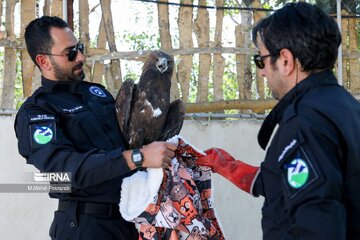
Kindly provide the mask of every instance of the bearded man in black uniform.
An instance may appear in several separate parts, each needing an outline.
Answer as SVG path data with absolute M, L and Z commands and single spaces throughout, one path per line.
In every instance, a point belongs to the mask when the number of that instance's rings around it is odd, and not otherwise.
M 50 228 L 50 238 L 55 239 L 112 239 L 125 240 L 138 239 L 138 233 L 133 223 L 126 222 L 119 213 L 118 204 L 122 179 L 140 167 L 167 168 L 177 146 L 163 142 L 154 142 L 139 149 L 126 150 L 117 123 L 113 98 L 107 90 L 101 85 L 83 81 L 84 44 L 79 43 L 65 21 L 56 17 L 44 16 L 33 21 L 26 27 L 25 38 L 28 51 L 32 59 L 42 72 L 42 85 L 25 102 L 21 107 L 16 117 L 15 128 L 20 153 L 26 160 L 28 164 L 32 164 L 42 172 L 71 172 L 71 193 L 49 193 L 50 197 L 59 199 L 59 205 Z
M 268 148 L 265 159 L 259 168 L 235 160 L 222 149 L 207 150 L 208 156 L 197 160 L 198 165 L 207 165 L 242 189 L 255 195 L 264 196 L 265 200 L 262 210 L 262 220 L 263 238 L 268 240 L 281 239 L 304 239 L 308 240 L 331 239 L 360 239 L 360 118 L 360 104 L 337 81 L 332 71 L 337 58 L 338 48 L 341 43 L 341 35 L 335 21 L 316 6 L 301 2 L 287 4 L 270 16 L 258 22 L 253 30 L 253 40 L 259 51 L 254 57 L 254 61 L 260 72 L 266 78 L 274 97 L 279 100 L 265 120 L 258 134 L 258 142 L 262 148 L 266 149 L 274 129 L 278 124 L 278 128 Z

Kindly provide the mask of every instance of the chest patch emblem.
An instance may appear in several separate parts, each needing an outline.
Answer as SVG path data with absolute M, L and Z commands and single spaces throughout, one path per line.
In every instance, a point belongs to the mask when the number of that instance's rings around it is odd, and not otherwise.
M 33 134 L 33 138 L 36 143 L 42 145 L 49 143 L 52 139 L 54 135 L 53 131 L 52 131 L 51 127 L 43 126 L 35 126 L 36 129 Z
M 305 185 L 309 177 L 309 169 L 306 162 L 303 160 L 299 158 L 292 160 L 291 162 L 287 167 L 287 180 L 289 185 L 294 188 L 300 188 Z
M 95 86 L 91 86 L 89 89 L 90 93 L 99 97 L 106 97 L 106 95 L 99 87 Z

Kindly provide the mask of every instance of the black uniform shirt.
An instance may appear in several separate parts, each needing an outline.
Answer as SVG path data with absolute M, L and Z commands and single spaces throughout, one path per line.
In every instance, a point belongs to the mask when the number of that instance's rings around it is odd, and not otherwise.
M 122 178 L 130 171 L 122 155 L 124 145 L 116 119 L 113 96 L 101 85 L 87 82 L 57 81 L 52 81 L 42 77 L 42 86 L 29 97 L 21 107 L 16 117 L 15 126 L 16 135 L 18 139 L 18 146 L 20 154 L 26 159 L 28 164 L 32 164 L 42 172 L 72 172 L 71 183 L 72 193 L 51 193 L 50 196 L 64 200 L 75 200 L 91 202 L 112 203 L 119 203 Z
M 285 96 L 279 102 L 265 120 L 259 132 L 258 138 L 260 146 L 265 149 L 274 128 L 278 123 L 278 129 L 269 147 L 259 175 L 254 186 L 254 195 L 264 195 L 265 199 L 262 211 L 262 225 L 264 239 L 310 239 L 360 239 L 360 146 L 360 104 L 343 87 L 339 86 L 335 77 L 330 71 L 324 71 L 311 75 L 302 81 Z

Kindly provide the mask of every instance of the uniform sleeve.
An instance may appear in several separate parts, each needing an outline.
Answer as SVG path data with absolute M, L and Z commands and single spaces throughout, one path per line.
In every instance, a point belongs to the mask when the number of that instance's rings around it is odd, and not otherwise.
M 96 149 L 83 153 L 77 152 L 71 142 L 67 139 L 59 125 L 59 120 L 55 115 L 44 110 L 38 107 L 33 107 L 29 108 L 21 108 L 19 111 L 15 121 L 15 130 L 18 141 L 18 145 L 19 153 L 26 159 L 28 164 L 32 164 L 42 172 L 71 172 L 72 176 L 71 183 L 74 190 L 96 185 L 123 175 L 127 174 L 130 170 L 125 160 L 121 154 L 124 149 L 120 148 L 106 152 L 102 150 Z
M 342 167 L 341 136 L 336 126 L 321 114 L 311 109 L 306 109 L 298 111 L 304 114 L 297 117 L 282 130 L 282 134 L 285 138 L 286 132 L 291 132 L 293 128 L 298 129 L 296 139 L 292 149 L 282 156 L 279 165 L 282 181 L 282 189 L 284 197 L 284 207 L 292 220 L 285 232 L 284 239 L 346 239 L 346 211 L 343 202 L 343 196 L 344 186 L 342 172 Z
M 261 167 L 260 168 L 258 175 L 257 175 L 255 180 L 254 183 L 251 193 L 252 195 L 256 197 L 260 196 L 264 196 L 264 191 L 263 186 L 264 188 L 262 176 Z

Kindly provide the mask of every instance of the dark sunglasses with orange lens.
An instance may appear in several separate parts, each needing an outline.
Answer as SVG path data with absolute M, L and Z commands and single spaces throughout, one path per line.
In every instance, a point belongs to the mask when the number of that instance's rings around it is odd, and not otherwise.
M 84 44 L 80 43 L 79 43 L 72 48 L 70 50 L 67 54 L 60 54 L 44 53 L 39 53 L 42 54 L 53 56 L 67 56 L 69 61 L 74 61 L 76 58 L 79 50 L 82 53 L 84 53 Z
M 270 56 L 273 56 L 270 54 L 268 55 L 264 55 L 262 56 L 258 54 L 253 56 L 253 60 L 255 64 L 259 69 L 263 69 L 265 66 L 264 59 Z

